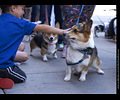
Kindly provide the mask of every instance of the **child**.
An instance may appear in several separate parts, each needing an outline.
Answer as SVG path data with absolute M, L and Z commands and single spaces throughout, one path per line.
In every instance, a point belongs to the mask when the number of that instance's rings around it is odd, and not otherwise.
M 30 23 L 29 21 L 22 19 L 24 12 L 25 5 L 0 5 L 0 6 L 2 10 L 2 15 L 0 17 L 0 78 L 7 78 L 11 79 L 16 83 L 24 82 L 26 79 L 26 74 L 17 66 L 14 63 L 15 56 L 19 46 L 24 36 L 25 35 L 29 35 L 33 32 L 31 31 L 37 31 L 51 33 L 56 33 L 60 35 L 61 35 L 66 32 L 70 30 L 69 29 L 65 30 L 60 29 L 52 27 L 48 25 L 43 25 L 45 24 L 38 25 L 34 23 Z

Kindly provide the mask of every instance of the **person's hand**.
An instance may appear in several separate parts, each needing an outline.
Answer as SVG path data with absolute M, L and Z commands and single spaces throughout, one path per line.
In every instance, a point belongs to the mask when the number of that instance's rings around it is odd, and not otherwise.
M 64 32 L 65 33 L 69 32 L 71 29 L 72 28 L 67 28 L 69 29 L 65 29 Z
M 67 36 L 65 35 L 70 32 L 71 28 L 67 28 L 69 29 L 64 30 L 63 36 Z

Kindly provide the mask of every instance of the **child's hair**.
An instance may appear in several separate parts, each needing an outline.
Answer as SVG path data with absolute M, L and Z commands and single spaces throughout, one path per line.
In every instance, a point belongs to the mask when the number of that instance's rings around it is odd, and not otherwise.
M 0 5 L 1 10 L 2 8 L 2 13 L 5 13 L 9 11 L 9 8 L 13 5 Z
M 1 10 L 2 8 L 2 13 L 4 13 L 9 12 L 9 8 L 13 5 L 0 5 Z M 26 7 L 32 7 L 32 5 L 26 5 Z M 17 6 L 17 5 L 16 4 L 16 6 Z

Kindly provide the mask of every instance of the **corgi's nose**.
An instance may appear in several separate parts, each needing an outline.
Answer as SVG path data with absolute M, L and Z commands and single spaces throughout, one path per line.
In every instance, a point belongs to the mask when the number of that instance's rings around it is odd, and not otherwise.
M 50 40 L 53 40 L 53 37 L 50 37 Z
M 67 34 L 67 38 L 70 38 L 69 34 Z

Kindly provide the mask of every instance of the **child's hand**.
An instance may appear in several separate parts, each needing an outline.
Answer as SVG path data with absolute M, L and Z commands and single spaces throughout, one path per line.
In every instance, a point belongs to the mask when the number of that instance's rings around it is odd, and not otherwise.
M 72 29 L 70 28 L 66 29 L 65 28 L 64 33 L 71 31 L 70 30 Z
M 68 34 L 69 32 L 71 29 L 72 28 L 67 28 L 69 29 L 64 30 L 63 36 L 66 36 L 67 32 Z

